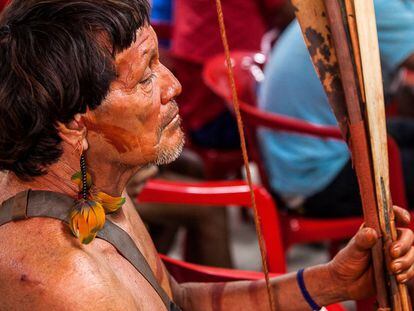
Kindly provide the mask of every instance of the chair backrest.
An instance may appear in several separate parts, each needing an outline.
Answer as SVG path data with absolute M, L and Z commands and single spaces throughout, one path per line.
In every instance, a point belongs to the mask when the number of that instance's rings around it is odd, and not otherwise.
M 263 53 L 248 51 L 233 51 L 231 54 L 232 67 L 234 74 L 236 87 L 238 94 L 238 99 L 243 122 L 249 126 L 245 127 L 246 135 L 248 142 L 248 149 L 251 159 L 258 164 L 261 178 L 263 183 L 267 189 L 271 189 L 261 154 L 257 138 L 257 127 L 264 127 L 275 130 L 278 130 L 325 138 L 343 139 L 337 127 L 316 125 L 305 121 L 277 114 L 269 113 L 256 108 L 256 92 L 258 83 L 264 80 L 264 74 L 262 69 L 266 61 L 266 57 Z M 229 109 L 233 111 L 232 97 L 224 55 L 220 54 L 213 57 L 206 62 L 203 72 L 203 77 L 206 84 L 219 96 L 225 99 Z
M 249 125 L 247 136 L 251 145 L 250 152 L 254 160 L 259 162 L 260 173 L 264 180 L 267 188 L 268 181 L 263 161 L 261 157 L 257 136 L 257 129 L 258 127 L 301 134 L 316 137 L 327 139 L 342 139 L 339 128 L 330 126 L 320 126 L 303 121 L 274 114 L 265 112 L 242 101 L 239 104 L 245 123 Z M 401 157 L 398 146 L 392 137 L 388 136 L 388 143 L 389 168 L 390 172 L 390 190 L 392 195 L 393 203 L 407 209 L 408 207 L 405 190 Z
M 169 272 L 178 283 L 193 282 L 226 282 L 230 281 L 253 280 L 259 280 L 264 278 L 264 274 L 260 272 L 246 271 L 213 267 L 203 266 L 182 261 L 174 259 L 163 254 L 159 254 L 164 264 Z M 272 277 L 279 275 L 277 274 L 271 273 Z
M 341 133 L 337 127 L 331 126 L 323 126 L 310 123 L 306 121 L 284 116 L 279 114 L 271 113 L 261 110 L 256 107 L 256 91 L 258 83 L 264 79 L 264 74 L 262 68 L 266 60 L 265 56 L 260 53 L 249 51 L 234 51 L 231 56 L 236 86 L 238 92 L 240 109 L 244 122 L 250 126 L 246 126 L 246 136 L 248 140 L 249 148 L 249 152 L 253 160 L 258 163 L 260 172 L 264 184 L 269 190 L 269 184 L 264 164 L 259 151 L 259 147 L 257 137 L 257 128 L 259 127 L 311 136 L 326 139 L 342 139 Z M 217 55 L 206 62 L 204 69 L 203 76 L 206 83 L 214 92 L 226 100 L 230 109 L 233 109 L 227 70 L 223 55 Z M 407 208 L 407 203 L 403 179 L 402 166 L 398 147 L 391 137 L 388 138 L 388 144 L 391 192 L 394 204 Z
M 249 186 L 243 181 L 205 182 L 192 183 L 176 182 L 160 180 L 149 180 L 138 197 L 139 202 L 182 204 L 213 207 L 236 206 L 245 206 L 251 208 L 251 200 Z M 267 258 L 270 271 L 277 273 L 286 273 L 286 263 L 284 246 L 282 240 L 279 216 L 273 199 L 264 187 L 255 186 L 254 191 L 258 213 L 261 221 L 261 227 L 263 236 L 267 251 Z
M 262 69 L 266 61 L 266 56 L 260 52 L 244 51 L 232 51 L 231 56 L 232 66 L 239 98 L 246 102 L 256 103 L 255 89 L 256 83 L 261 81 L 265 78 Z M 203 77 L 205 82 L 216 94 L 224 99 L 228 102 L 231 101 L 231 92 L 229 85 L 228 74 L 224 56 L 223 54 L 219 54 L 206 61 L 203 72 Z M 233 109 L 231 103 L 229 103 L 229 108 Z

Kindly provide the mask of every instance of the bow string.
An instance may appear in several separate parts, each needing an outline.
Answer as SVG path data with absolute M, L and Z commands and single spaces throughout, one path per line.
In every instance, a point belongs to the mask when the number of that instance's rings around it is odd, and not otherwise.
M 251 203 L 254 213 L 254 218 L 256 233 L 258 237 L 258 240 L 261 256 L 262 267 L 265 277 L 266 284 L 269 302 L 270 310 L 275 311 L 275 304 L 274 295 L 271 289 L 268 266 L 267 263 L 267 253 L 262 233 L 260 220 L 257 208 L 250 169 L 243 124 L 238 100 L 238 96 L 231 59 L 223 13 L 222 8 L 221 0 L 216 0 L 217 12 L 221 38 L 224 50 L 226 62 L 228 77 L 231 90 L 232 100 L 237 121 L 238 130 L 240 138 L 241 147 L 244 165 L 251 198 Z

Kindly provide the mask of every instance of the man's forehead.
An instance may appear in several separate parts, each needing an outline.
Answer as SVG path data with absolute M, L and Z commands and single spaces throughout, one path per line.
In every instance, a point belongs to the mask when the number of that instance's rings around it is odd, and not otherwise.
M 136 63 L 139 59 L 138 64 L 144 60 L 143 57 L 148 54 L 152 54 L 157 47 L 156 44 L 156 39 L 154 31 L 149 27 L 143 27 L 137 31 L 136 39 L 131 46 L 116 56 L 116 64 L 121 65 L 125 63 Z
M 147 40 L 152 39 L 152 37 L 154 34 L 151 26 L 146 26 L 137 30 L 135 44 L 137 45 L 141 45 L 147 42 Z

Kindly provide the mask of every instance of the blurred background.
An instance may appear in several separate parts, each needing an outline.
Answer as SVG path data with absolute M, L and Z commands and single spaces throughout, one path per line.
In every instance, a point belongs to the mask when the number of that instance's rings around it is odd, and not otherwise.
M 347 147 L 343 141 L 326 96 L 312 64 L 290 2 L 285 0 L 222 0 L 223 10 L 243 122 L 254 185 L 254 191 L 270 272 L 277 274 L 325 262 L 334 256 L 362 224 L 362 212 L 358 184 Z M 135 200 L 137 209 L 144 220 L 165 263 L 177 280 L 227 280 L 260 277 L 237 270 L 261 271 L 261 262 L 249 191 L 245 180 L 239 135 L 232 102 L 215 3 L 211 0 L 152 0 L 151 24 L 158 36 L 160 59 L 176 76 L 182 84 L 183 93 L 177 98 L 186 139 L 185 148 L 180 158 L 171 165 L 142 169 L 129 184 L 128 192 Z M 394 203 L 408 209 L 414 205 L 414 104 L 414 2 L 410 0 L 375 0 L 386 104 L 389 144 L 391 191 Z M 369 310 L 350 301 L 342 306 L 348 310 Z M 0 0 L 0 11 L 8 1 Z
M 258 208 L 271 272 L 282 273 L 328 261 L 358 229 L 362 222 L 362 211 L 358 184 L 347 147 L 341 138 L 336 121 L 312 64 L 289 0 L 222 0 L 223 10 L 246 137 Z M 177 76 L 183 87 L 183 93 L 177 98 L 187 141 L 185 150 L 178 161 L 166 167 L 151 168 L 150 180 L 137 177 L 138 182 L 132 182 L 131 193 L 138 197 L 137 208 L 146 222 L 160 252 L 184 261 L 203 265 L 235 269 L 261 271 L 261 261 L 241 156 L 240 143 L 232 102 L 215 3 L 208 0 L 162 0 L 152 2 L 152 24 L 159 37 L 161 61 Z M 413 105 L 414 1 L 375 1 L 388 125 L 391 189 L 394 203 L 406 208 L 414 204 L 414 174 L 412 162 L 414 148 Z M 347 310 L 367 310 L 362 303 L 350 303 L 344 305 Z

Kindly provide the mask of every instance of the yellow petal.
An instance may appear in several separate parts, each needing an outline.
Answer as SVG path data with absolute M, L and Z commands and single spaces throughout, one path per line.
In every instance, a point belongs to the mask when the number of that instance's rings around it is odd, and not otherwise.
M 94 212 L 96 219 L 96 227 L 100 230 L 104 227 L 105 223 L 106 217 L 105 211 L 101 204 L 97 202 L 94 203 L 96 204 L 92 207 L 92 211 Z
M 102 229 L 105 223 L 105 212 L 101 204 L 97 202 L 81 200 L 76 203 L 70 215 L 70 219 L 69 224 L 72 231 L 75 236 L 79 238 L 82 243 L 87 244 L 91 242 L 95 238 L 98 231 Z
M 125 198 L 121 197 L 113 197 L 107 194 L 102 192 L 99 192 L 94 195 L 94 199 L 100 203 L 101 203 L 103 207 L 107 213 L 112 213 L 118 210 L 125 204 L 126 200 Z

